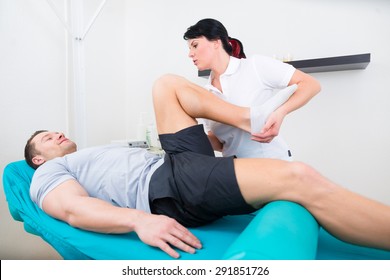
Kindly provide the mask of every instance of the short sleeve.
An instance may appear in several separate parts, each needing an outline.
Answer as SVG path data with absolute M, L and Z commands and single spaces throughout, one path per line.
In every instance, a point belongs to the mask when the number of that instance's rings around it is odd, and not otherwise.
M 287 86 L 293 75 L 296 69 L 291 65 L 269 57 L 258 55 L 254 55 L 251 59 L 254 68 L 258 76 L 264 83 L 266 85 L 271 88 L 283 88 Z
M 45 163 L 37 169 L 33 176 L 30 188 L 30 195 L 32 200 L 41 208 L 43 200 L 48 193 L 56 187 L 67 180 L 74 179 L 74 176 L 69 172 L 64 159 L 62 158 L 58 158 L 49 161 Z

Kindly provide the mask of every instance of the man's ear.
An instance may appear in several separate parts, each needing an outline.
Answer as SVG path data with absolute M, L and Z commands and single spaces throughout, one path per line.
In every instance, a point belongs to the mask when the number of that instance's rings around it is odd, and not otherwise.
M 42 156 L 38 155 L 34 157 L 33 156 L 32 161 L 33 163 L 38 166 L 43 165 L 41 164 L 45 163 L 45 159 Z

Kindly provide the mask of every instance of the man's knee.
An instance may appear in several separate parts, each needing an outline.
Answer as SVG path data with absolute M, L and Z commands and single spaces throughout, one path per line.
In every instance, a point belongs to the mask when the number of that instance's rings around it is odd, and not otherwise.
M 175 74 L 171 74 L 167 73 L 169 74 L 164 74 L 157 79 L 156 80 L 154 84 L 154 87 L 158 86 L 159 87 L 163 86 L 166 87 L 170 86 L 173 87 L 185 78 L 183 78 Z
M 308 181 L 309 180 L 313 180 L 318 174 L 313 168 L 306 164 L 302 162 L 291 162 L 291 171 L 293 178 L 299 182 L 303 183 Z
M 168 76 L 166 75 L 164 75 L 155 80 L 155 81 L 152 88 L 152 96 L 154 101 L 157 101 L 158 98 L 164 98 L 164 97 L 168 91 L 168 84 L 169 86 L 168 80 L 167 82 Z
M 153 85 L 152 92 L 153 98 L 155 98 L 162 95 L 162 96 L 166 96 L 169 92 L 174 92 L 174 90 L 177 84 L 178 78 L 179 77 L 173 74 L 164 74 L 155 81 Z
M 293 175 L 292 180 L 294 183 L 294 188 L 303 200 L 301 201 L 307 203 L 311 201 L 313 202 L 336 190 L 333 184 L 312 167 L 304 163 L 298 162 L 293 162 L 291 171 Z

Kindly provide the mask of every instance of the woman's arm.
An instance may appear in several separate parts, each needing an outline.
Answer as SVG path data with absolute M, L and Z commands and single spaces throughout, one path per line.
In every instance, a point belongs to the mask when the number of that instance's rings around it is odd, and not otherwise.
M 297 84 L 298 86 L 296 92 L 292 95 L 288 101 L 278 108 L 278 111 L 280 111 L 285 115 L 286 115 L 300 108 L 306 104 L 316 95 L 320 92 L 321 88 L 320 83 L 313 77 L 299 70 L 296 70 L 293 75 L 288 85 Z
M 267 120 L 266 124 L 265 124 L 261 133 L 253 135 L 252 139 L 256 141 L 267 143 L 271 142 L 279 133 L 281 126 L 285 116 L 291 112 L 296 110 L 300 108 L 310 101 L 314 96 L 320 92 L 321 88 L 320 83 L 313 77 L 299 70 L 295 70 L 295 71 L 288 85 L 297 84 L 298 87 L 294 94 L 289 98 L 289 100 L 282 105 L 271 114 Z

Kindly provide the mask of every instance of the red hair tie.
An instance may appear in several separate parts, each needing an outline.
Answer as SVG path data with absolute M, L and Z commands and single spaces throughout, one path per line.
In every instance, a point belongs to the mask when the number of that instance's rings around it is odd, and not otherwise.
M 241 47 L 239 43 L 238 44 L 237 40 L 233 39 L 229 39 L 229 43 L 231 44 L 232 48 L 232 56 L 240 59 L 243 58 L 245 58 L 245 54 L 244 56 L 241 52 Z

